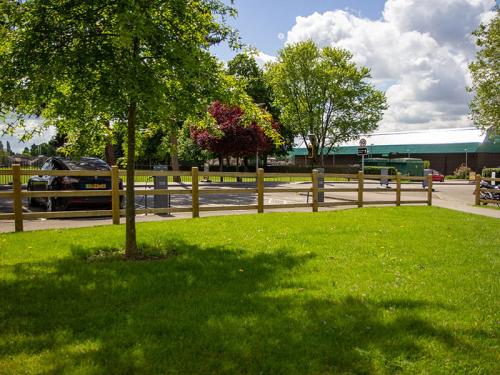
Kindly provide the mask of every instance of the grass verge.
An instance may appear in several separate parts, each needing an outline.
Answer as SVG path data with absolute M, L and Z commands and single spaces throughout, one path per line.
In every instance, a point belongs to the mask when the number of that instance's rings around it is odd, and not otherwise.
M 217 217 L 137 225 L 139 240 L 148 250 L 166 259 L 152 261 L 124 262 L 119 255 L 124 236 L 124 226 L 32 232 L 0 235 L 0 373 L 142 373 L 179 373 L 192 374 L 223 373 L 269 373 L 304 374 L 347 373 L 498 373 L 499 271 L 500 239 L 484 233 L 500 233 L 499 220 L 431 207 L 401 207 L 360 209 L 315 214 L 293 213 Z

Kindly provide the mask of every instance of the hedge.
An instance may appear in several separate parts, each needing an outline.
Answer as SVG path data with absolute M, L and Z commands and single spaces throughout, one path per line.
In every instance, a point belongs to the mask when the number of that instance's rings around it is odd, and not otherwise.
M 500 168 L 484 168 L 482 171 L 482 176 L 485 177 L 491 177 L 493 171 L 496 175 L 496 178 L 500 178 Z
M 398 171 L 397 170 L 395 167 L 390 167 L 372 166 L 365 166 L 364 171 L 365 175 L 381 175 L 381 170 L 383 169 L 387 169 L 388 171 L 388 175 L 396 175 Z

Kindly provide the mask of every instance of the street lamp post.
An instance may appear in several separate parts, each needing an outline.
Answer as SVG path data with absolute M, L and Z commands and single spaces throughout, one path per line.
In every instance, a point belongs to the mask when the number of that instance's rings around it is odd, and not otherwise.
M 467 170 L 468 167 L 468 149 L 466 148 L 464 149 L 465 153 L 465 166 Z

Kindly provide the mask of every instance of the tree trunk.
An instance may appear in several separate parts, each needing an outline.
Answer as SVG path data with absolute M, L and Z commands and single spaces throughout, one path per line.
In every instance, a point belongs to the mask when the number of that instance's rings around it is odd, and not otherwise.
M 248 157 L 244 157 L 243 160 L 244 172 L 248 172 Z
M 222 156 L 219 156 L 219 171 L 222 172 L 223 170 L 223 160 Z M 220 176 L 220 182 L 223 182 L 223 176 Z
M 171 158 L 172 170 L 175 171 L 179 171 L 180 169 L 179 165 L 178 146 L 177 129 L 173 129 L 170 135 L 171 151 Z M 173 181 L 178 183 L 182 182 L 180 176 L 174 176 Z
M 105 152 L 106 162 L 110 165 L 116 165 L 116 161 L 113 144 L 111 142 L 107 142 L 105 148 Z
M 129 103 L 128 114 L 128 119 L 127 134 L 128 138 L 127 157 L 127 177 L 126 200 L 126 241 L 125 254 L 127 258 L 133 258 L 137 257 L 138 253 L 136 238 L 135 215 L 135 194 L 134 187 L 135 165 L 135 136 L 137 116 L 137 103 L 133 101 Z
M 105 154 L 106 162 L 110 165 L 116 165 L 116 161 L 113 144 L 110 140 L 109 142 L 106 143 L 105 148 Z M 105 125 L 108 130 L 111 139 L 113 135 L 110 123 L 111 122 L 106 120 Z
M 236 168 L 237 166 L 236 171 L 239 172 L 240 170 L 240 159 L 238 156 L 236 159 Z M 237 182 L 242 182 L 242 178 L 239 176 L 237 176 Z

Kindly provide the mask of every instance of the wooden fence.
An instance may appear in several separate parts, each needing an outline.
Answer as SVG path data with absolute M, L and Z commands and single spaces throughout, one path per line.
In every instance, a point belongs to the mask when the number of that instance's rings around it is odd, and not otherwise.
M 476 183 L 475 192 L 475 205 L 479 205 L 482 203 L 488 203 L 499 204 L 498 200 L 485 199 L 481 199 L 481 192 L 489 192 L 498 194 L 500 190 L 496 189 L 481 188 L 480 183 L 481 185 L 481 180 L 486 181 L 491 183 L 500 181 L 500 178 L 481 177 L 481 175 L 477 174 L 475 178 L 475 185 Z
M 191 195 L 191 207 L 177 207 L 136 209 L 137 214 L 151 213 L 158 214 L 181 212 L 191 212 L 193 218 L 198 217 L 204 211 L 255 210 L 261 214 L 266 209 L 310 208 L 316 213 L 320 207 L 330 207 L 352 205 L 358 206 L 392 204 L 399 206 L 403 204 L 423 204 L 432 205 L 432 176 L 422 177 L 396 175 L 396 176 L 365 175 L 361 172 L 354 174 L 344 174 L 322 173 L 321 177 L 327 179 L 348 179 L 357 183 L 357 188 L 319 187 L 319 173 L 316 169 L 309 173 L 264 173 L 264 169 L 259 169 L 257 173 L 253 172 L 201 172 L 195 167 L 190 172 L 138 170 L 134 173 L 138 176 L 161 176 L 165 177 L 178 176 L 190 176 L 192 185 L 171 189 L 135 189 L 136 196 L 167 195 Z M 16 231 L 23 231 L 23 220 L 47 218 L 100 217 L 111 216 L 114 224 L 119 224 L 121 216 L 125 216 L 125 210 L 120 208 L 120 196 L 125 196 L 125 191 L 119 188 L 120 176 L 126 176 L 126 171 L 113 166 L 110 171 L 31 170 L 21 169 L 19 165 L 13 165 L 12 170 L 0 170 L 0 175 L 12 175 L 12 190 L 0 192 L 0 199 L 13 199 L 13 213 L 0 213 L 0 220 L 14 220 Z M 22 177 L 34 175 L 67 176 L 102 176 L 111 178 L 111 190 L 56 190 L 30 191 L 22 190 Z M 79 197 L 102 197 L 111 196 L 112 210 L 61 211 L 57 212 L 23 212 L 22 198 Z M 257 204 L 242 205 L 200 206 L 200 196 L 214 194 L 257 194 Z M 242 177 L 253 178 L 256 183 L 256 187 L 234 188 L 220 188 L 200 187 L 199 182 L 202 177 Z M 271 204 L 264 204 L 264 195 L 275 193 L 309 193 L 312 197 L 311 203 Z M 284 177 L 308 178 L 312 187 L 265 187 L 265 179 L 281 178 Z M 350 192 L 357 193 L 357 200 L 334 202 L 319 202 L 318 197 L 319 192 L 328 193 Z M 363 192 L 376 192 L 395 192 L 395 199 L 388 201 L 366 201 Z M 396 182 L 396 189 L 392 190 L 366 187 L 365 179 L 376 180 L 390 180 Z M 402 192 L 427 192 L 426 200 L 402 200 Z M 422 181 L 427 179 L 427 189 L 417 188 L 402 188 L 402 178 L 406 181 Z

